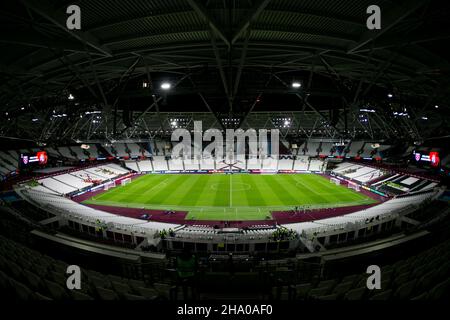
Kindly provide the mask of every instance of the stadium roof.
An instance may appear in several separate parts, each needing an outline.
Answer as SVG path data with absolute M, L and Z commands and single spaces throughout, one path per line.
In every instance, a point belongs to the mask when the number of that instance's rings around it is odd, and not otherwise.
M 160 112 L 207 112 L 223 127 L 229 126 L 222 119 L 238 119 L 233 126 L 242 126 L 253 112 L 313 112 L 323 124 L 345 135 L 357 127 L 367 132 L 377 126 L 378 134 L 399 126 L 413 139 L 444 133 L 450 125 L 443 114 L 448 113 L 449 93 L 450 50 L 442 45 L 450 36 L 448 19 L 449 5 L 430 0 L 377 1 L 382 11 L 382 29 L 376 31 L 366 29 L 367 7 L 373 4 L 370 0 L 333 1 L 329 0 L 254 0 L 242 1 L 182 0 L 100 0 L 76 1 L 23 0 L 19 1 L 2 1 L 0 15 L 2 26 L 0 40 L 0 110 L 6 115 L 1 127 L 1 135 L 27 136 L 43 140 L 61 136 L 61 129 L 49 128 L 48 120 L 58 114 L 60 123 L 67 130 L 78 116 L 94 111 L 102 111 L 99 122 L 105 127 L 103 131 L 117 136 L 135 125 L 132 112 L 160 117 Z M 77 4 L 81 10 L 81 30 L 67 30 L 67 6 Z M 160 88 L 163 81 L 172 84 L 170 91 Z M 163 129 L 165 120 L 160 120 L 154 129 Z M 373 110 L 376 115 L 366 113 L 361 117 L 361 110 Z M 301 88 L 292 88 L 292 82 L 300 82 Z M 441 113 L 436 116 L 436 105 Z

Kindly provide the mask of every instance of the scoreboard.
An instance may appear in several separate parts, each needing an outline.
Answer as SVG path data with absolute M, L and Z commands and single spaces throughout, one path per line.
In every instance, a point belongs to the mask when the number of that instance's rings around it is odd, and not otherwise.
M 434 149 L 428 150 L 424 149 L 420 149 L 418 150 L 414 150 L 413 153 L 413 160 L 418 164 L 424 165 L 426 166 L 430 166 L 434 168 L 439 168 L 440 166 L 440 153 L 438 149 Z
M 35 153 L 22 153 L 20 154 L 19 163 L 19 167 L 22 169 L 30 169 L 41 166 L 47 164 L 48 158 L 46 151 L 39 151 Z

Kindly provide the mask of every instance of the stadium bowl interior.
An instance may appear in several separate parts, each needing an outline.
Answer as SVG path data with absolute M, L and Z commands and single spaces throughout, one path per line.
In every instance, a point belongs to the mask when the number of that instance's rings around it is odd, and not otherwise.
M 264 301 L 373 300 L 438 300 L 449 296 L 450 211 L 449 90 L 450 50 L 441 44 L 449 38 L 449 5 L 434 0 L 378 1 L 381 19 L 369 0 L 279 0 L 247 1 L 168 0 L 80 0 L 73 6 L 71 1 L 1 1 L 0 71 L 0 289 L 11 300 L 140 300 L 163 301 L 249 299 Z M 380 277 L 370 287 L 370 266 L 379 267 Z M 82 288 L 69 286 L 77 274 L 81 271 Z

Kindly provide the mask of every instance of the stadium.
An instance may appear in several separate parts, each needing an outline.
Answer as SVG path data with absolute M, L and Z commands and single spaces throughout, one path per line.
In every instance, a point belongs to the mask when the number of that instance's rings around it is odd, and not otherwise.
M 166 302 L 232 300 L 309 302 L 326 301 L 418 300 L 431 301 L 445 299 L 449 293 L 449 226 L 450 129 L 449 50 L 441 44 L 449 39 L 449 4 L 433 0 L 377 1 L 282 0 L 222 1 L 199 0 L 65 1 L 3 1 L 1 10 L 0 123 L 0 288 L 12 301 L 59 300 L 106 300 Z

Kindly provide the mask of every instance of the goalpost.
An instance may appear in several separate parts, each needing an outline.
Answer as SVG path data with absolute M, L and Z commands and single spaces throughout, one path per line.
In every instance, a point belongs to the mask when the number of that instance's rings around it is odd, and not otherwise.
M 340 185 L 341 184 L 341 180 L 340 180 L 336 178 L 330 178 L 330 182 L 336 184 L 336 185 Z
M 109 181 L 111 182 L 107 182 L 104 186 L 104 190 L 106 191 L 116 186 L 115 181 Z
M 349 181 L 348 182 L 348 188 L 353 189 L 356 191 L 360 191 L 360 185 L 356 183 Z
M 124 178 L 126 179 L 121 180 L 121 186 L 123 186 L 127 184 L 131 183 L 131 178 Z

